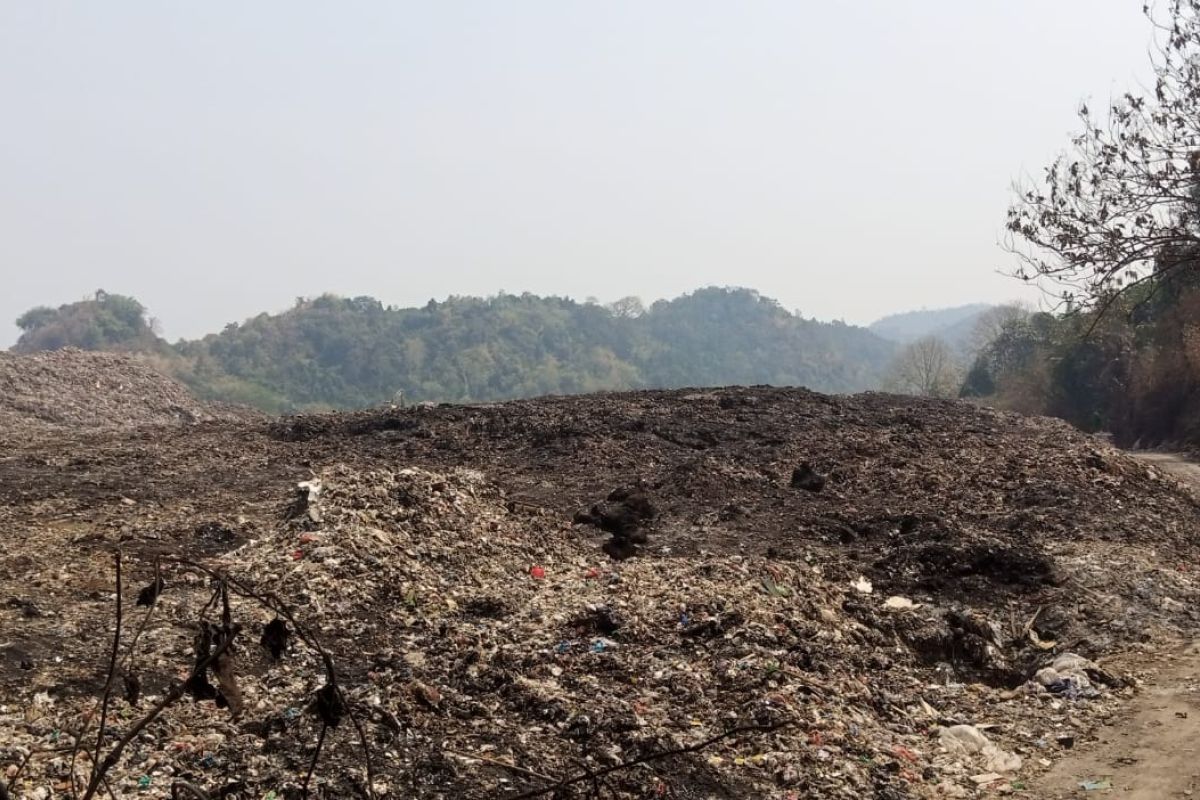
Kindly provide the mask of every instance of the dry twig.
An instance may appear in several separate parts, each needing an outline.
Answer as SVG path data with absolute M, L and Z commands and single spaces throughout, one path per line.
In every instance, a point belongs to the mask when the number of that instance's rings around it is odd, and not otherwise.
M 316 747 L 302 786 L 302 798 L 307 798 L 309 795 L 309 788 L 311 779 L 317 765 L 321 753 L 328 728 L 328 724 L 322 724 Z
M 515 773 L 541 780 L 548 781 L 554 781 L 554 778 L 519 766 L 511 763 L 481 755 L 473 754 L 447 749 L 444 752 L 466 759 L 477 761 L 509 770 Z
M 103 777 L 117 762 L 124 750 L 133 739 L 169 707 L 182 698 L 186 691 L 187 682 L 175 684 L 144 717 L 131 727 L 99 764 L 92 775 L 82 800 L 92 800 Z M 240 630 L 240 626 L 234 625 L 229 635 L 220 642 L 207 657 L 198 662 L 193 671 L 193 675 L 200 674 L 232 644 Z

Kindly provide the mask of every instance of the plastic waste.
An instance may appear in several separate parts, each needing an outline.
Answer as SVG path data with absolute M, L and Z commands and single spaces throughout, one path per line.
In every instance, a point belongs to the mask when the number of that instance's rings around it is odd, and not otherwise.
M 1112 786 L 1111 780 L 1106 778 L 1084 781 L 1079 783 L 1080 788 L 1085 792 L 1110 790 Z
M 993 743 L 976 727 L 969 725 L 957 725 L 939 730 L 939 741 L 948 752 L 965 756 L 981 754 L 985 761 L 985 768 L 991 773 L 1004 773 L 1018 771 L 1024 762 L 1019 755 L 1003 750 Z
M 942 728 L 939 732 L 939 739 L 942 746 L 949 752 L 965 754 L 975 754 L 980 752 L 991 743 L 985 735 L 972 725 L 956 725 L 946 728 Z
M 882 604 L 885 610 L 896 612 L 902 612 L 914 610 L 921 606 L 905 596 L 891 596 Z

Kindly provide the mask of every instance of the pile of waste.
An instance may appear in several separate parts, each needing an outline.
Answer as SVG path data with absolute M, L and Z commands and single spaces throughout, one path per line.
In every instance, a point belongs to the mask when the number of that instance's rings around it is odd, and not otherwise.
M 6 440 L 52 431 L 76 433 L 103 428 L 126 428 L 196 422 L 244 417 L 247 412 L 212 406 L 198 400 L 181 384 L 157 371 L 143 360 L 127 355 L 66 349 L 57 351 L 20 355 L 0 352 L 0 431 Z
M 1195 500 L 1157 470 L 1058 424 L 958 405 L 876 396 L 829 398 L 798 391 L 755 389 L 551 399 L 475 408 L 424 408 L 188 428 L 169 441 L 131 436 L 89 442 L 86 453 L 43 454 L 33 445 L 0 464 L 0 523 L 13 533 L 0 565 L 0 758 L 14 798 L 70 796 L 73 771 L 82 796 L 95 764 L 128 739 L 98 782 L 96 796 L 164 798 L 185 790 L 207 797 L 548 798 L 929 798 L 1015 795 L 1138 690 L 1139 656 L 1195 628 Z M 115 660 L 115 570 L 115 552 L 123 558 L 123 629 Z

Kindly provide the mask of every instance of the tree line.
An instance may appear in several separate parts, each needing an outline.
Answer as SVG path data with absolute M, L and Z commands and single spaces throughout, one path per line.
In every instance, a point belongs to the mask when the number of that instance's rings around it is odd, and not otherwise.
M 1012 404 L 1065 417 L 1083 428 L 1109 430 L 1124 444 L 1200 443 L 1200 0 L 1171 0 L 1144 6 L 1153 36 L 1150 48 L 1153 80 L 1148 90 L 1125 92 L 1099 111 L 1085 103 L 1079 107 L 1080 127 L 1065 151 L 1044 170 L 1041 179 L 1020 187 L 1007 217 L 1008 248 L 1018 259 L 1014 277 L 1039 286 L 1057 300 L 1051 312 L 1009 322 L 973 367 L 964 388 L 968 394 L 990 396 Z
M 904 351 L 893 376 L 918 393 L 956 394 L 1019 411 L 1057 415 L 1086 430 L 1109 432 L 1124 445 L 1200 445 L 1200 0 L 1171 0 L 1145 5 L 1153 37 L 1150 49 L 1154 79 L 1148 90 L 1123 93 L 1102 109 L 1079 106 L 1080 128 L 1061 155 L 1046 167 L 1040 178 L 1020 186 L 1007 215 L 1007 249 L 1017 258 L 1013 277 L 1042 288 L 1050 300 L 1047 311 L 1019 310 L 1000 320 L 974 351 L 961 376 L 936 382 L 931 376 L 954 374 L 954 367 L 943 370 L 937 342 Z
M 21 352 L 70 346 L 139 352 L 203 397 L 249 404 L 273 412 L 323 408 L 355 408 L 396 401 L 475 402 L 527 396 L 641 388 L 747 384 L 800 385 L 822 391 L 845 392 L 877 386 L 894 352 L 894 345 L 859 327 L 807 319 L 748 289 L 708 288 L 645 307 L 633 297 L 609 305 L 528 294 L 501 294 L 490 298 L 456 297 L 414 308 L 390 307 L 371 297 L 344 298 L 331 295 L 298 299 L 293 307 L 280 314 L 263 314 L 198 340 L 168 344 L 156 335 L 142 305 L 132 298 L 102 293 L 93 298 L 54 309 L 37 308 L 20 317 L 22 335 L 14 349 Z
M 1007 247 L 1017 260 L 1013 277 L 1042 288 L 1053 301 L 1047 310 L 1007 309 L 983 319 L 965 358 L 937 339 L 919 339 L 901 350 L 860 328 L 805 319 L 746 289 L 706 289 L 645 308 L 633 298 L 609 306 L 529 295 L 455 299 L 411 309 L 388 307 L 370 298 L 322 297 L 302 300 L 284 314 L 260 316 L 200 340 L 169 345 L 158 338 L 137 301 L 111 294 L 57 309 L 36 308 L 21 317 L 19 350 L 72 346 L 136 350 L 158 360 L 203 396 L 247 402 L 272 411 L 320 407 L 357 407 L 394 399 L 470 401 L 605 389 L 746 383 L 796 384 L 827 391 L 851 391 L 879 384 L 915 394 L 967 397 L 1024 411 L 1059 415 L 1086 429 L 1112 431 L 1123 444 L 1200 443 L 1200 0 L 1171 0 L 1146 6 L 1154 37 L 1151 49 L 1154 80 L 1148 90 L 1121 94 L 1103 110 L 1080 106 L 1080 129 L 1038 179 L 1020 187 L 1007 215 Z

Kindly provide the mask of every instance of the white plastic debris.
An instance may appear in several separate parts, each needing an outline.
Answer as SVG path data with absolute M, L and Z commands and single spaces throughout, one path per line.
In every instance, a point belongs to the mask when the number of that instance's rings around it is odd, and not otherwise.
M 915 610 L 920 607 L 920 604 L 916 603 L 910 599 L 902 596 L 891 596 L 882 604 L 885 610 L 896 612 L 903 612 Z

